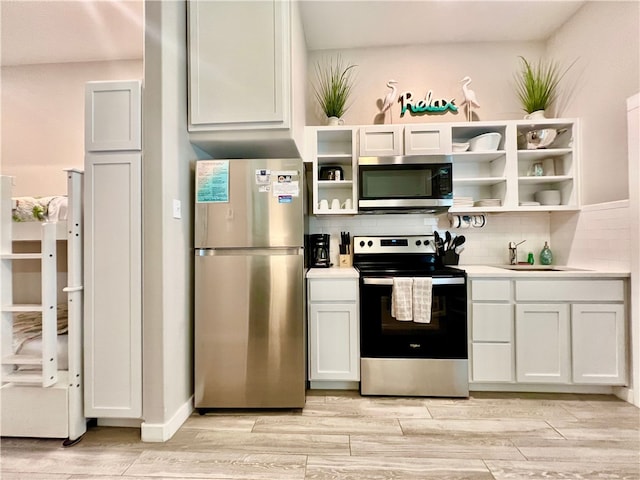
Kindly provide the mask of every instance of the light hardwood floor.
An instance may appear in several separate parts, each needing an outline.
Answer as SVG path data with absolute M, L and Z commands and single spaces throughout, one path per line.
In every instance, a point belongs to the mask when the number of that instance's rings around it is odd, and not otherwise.
M 304 410 L 215 412 L 202 416 L 194 413 L 170 441 L 162 444 L 140 442 L 138 429 L 92 427 L 77 446 L 64 449 L 59 440 L 2 438 L 0 455 L 2 480 L 130 480 L 144 478 L 166 480 L 216 479 L 233 480 L 311 480 L 524 479 L 640 479 L 640 409 L 613 397 L 596 395 L 472 393 L 470 399 L 362 397 L 355 392 L 331 392 L 309 391 Z

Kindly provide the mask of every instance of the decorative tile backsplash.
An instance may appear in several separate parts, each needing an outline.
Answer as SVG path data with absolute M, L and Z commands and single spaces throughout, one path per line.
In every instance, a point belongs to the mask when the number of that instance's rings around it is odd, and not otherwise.
M 430 234 L 435 230 L 442 233 L 448 230 L 455 236 L 463 235 L 467 238 L 460 259 L 460 264 L 508 264 L 508 245 L 510 241 L 518 242 L 526 240 L 519 248 L 519 261 L 525 261 L 529 252 L 534 252 L 536 259 L 546 240 L 550 242 L 549 227 L 549 213 L 539 213 L 515 214 L 511 213 L 491 214 L 486 215 L 486 225 L 481 228 L 451 228 L 447 215 L 438 216 L 414 214 L 361 215 L 355 216 L 310 216 L 310 233 L 327 233 L 331 235 L 331 260 L 336 265 L 340 231 L 349 231 L 352 237 L 359 235 Z
M 451 228 L 447 215 L 394 214 L 346 216 L 311 216 L 309 224 L 310 233 L 327 233 L 331 235 L 331 260 L 337 266 L 338 256 L 338 245 L 341 231 L 349 231 L 352 237 L 361 235 L 430 234 L 435 230 L 442 233 L 448 230 L 455 236 L 462 235 L 466 237 L 465 248 L 460 257 L 460 264 L 492 265 L 509 263 L 508 244 L 512 241 L 516 243 L 526 240 L 518 248 L 518 261 L 526 261 L 529 251 L 534 254 L 535 264 L 539 264 L 539 254 L 547 240 L 554 255 L 554 264 L 573 266 L 577 268 L 597 268 L 618 271 L 630 271 L 630 252 L 629 207 L 626 201 L 584 207 L 581 212 L 539 212 L 486 214 L 486 226 L 479 228 Z
M 603 269 L 617 271 L 630 271 L 631 260 L 630 229 L 630 216 L 629 201 L 621 201 L 585 206 L 579 214 L 562 213 L 554 215 L 551 222 L 551 236 L 555 243 L 562 248 L 557 248 L 557 263 L 570 265 L 578 268 L 595 269 Z

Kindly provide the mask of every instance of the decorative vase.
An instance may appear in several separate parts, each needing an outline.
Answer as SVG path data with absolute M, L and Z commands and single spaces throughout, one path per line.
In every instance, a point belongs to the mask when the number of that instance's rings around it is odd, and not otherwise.
M 545 114 L 545 110 L 539 110 L 532 112 L 524 116 L 524 119 L 531 120 L 539 120 L 544 119 L 546 118 Z
M 333 116 L 327 118 L 327 125 L 330 126 L 335 126 L 344 125 L 344 121 L 340 118 Z

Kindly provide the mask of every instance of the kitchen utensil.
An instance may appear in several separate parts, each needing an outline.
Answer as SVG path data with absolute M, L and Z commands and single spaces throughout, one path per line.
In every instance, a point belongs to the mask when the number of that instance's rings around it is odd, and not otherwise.
M 331 210 L 339 210 L 340 208 L 340 200 L 336 198 L 334 198 L 331 203 Z
M 350 199 L 346 199 L 342 206 L 343 209 L 347 209 L 348 210 L 352 208 L 352 200 Z
M 538 149 L 545 148 L 549 147 L 553 143 L 557 136 L 558 132 L 556 129 L 546 128 L 548 129 L 544 129 L 534 130 L 527 132 L 525 136 L 527 142 L 526 149 Z
M 329 204 L 328 205 L 328 200 L 324 199 L 322 199 L 319 203 L 319 210 L 328 210 Z
M 436 254 L 439 256 L 443 254 L 443 246 L 444 244 L 438 232 L 434 230 L 434 241 L 436 250 Z
M 452 247 L 454 250 L 461 246 L 465 243 L 466 239 L 464 235 L 459 235 L 461 236 L 457 236 L 453 241 Z
M 470 146 L 468 142 L 453 142 L 452 145 L 452 151 L 455 152 L 464 152 L 468 150 Z
M 497 150 L 502 137 L 501 133 L 495 132 L 490 132 L 474 137 L 469 140 L 469 151 L 493 151 Z
M 445 251 L 449 250 L 451 246 L 452 238 L 452 237 L 449 231 L 446 231 L 445 234 L 445 238 L 444 247 Z

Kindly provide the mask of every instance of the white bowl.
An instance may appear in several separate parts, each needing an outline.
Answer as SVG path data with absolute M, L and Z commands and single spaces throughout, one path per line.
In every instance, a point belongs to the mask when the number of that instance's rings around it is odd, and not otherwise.
M 534 199 L 542 205 L 560 205 L 561 201 L 561 195 L 560 191 L 556 190 L 542 190 L 544 191 L 539 191 L 534 194 Z
M 497 150 L 502 137 L 501 133 L 494 132 L 490 132 L 474 137 L 469 140 L 469 151 L 493 151 Z
M 452 144 L 452 148 L 453 152 L 464 152 L 468 150 L 470 146 L 468 142 L 453 142 Z

